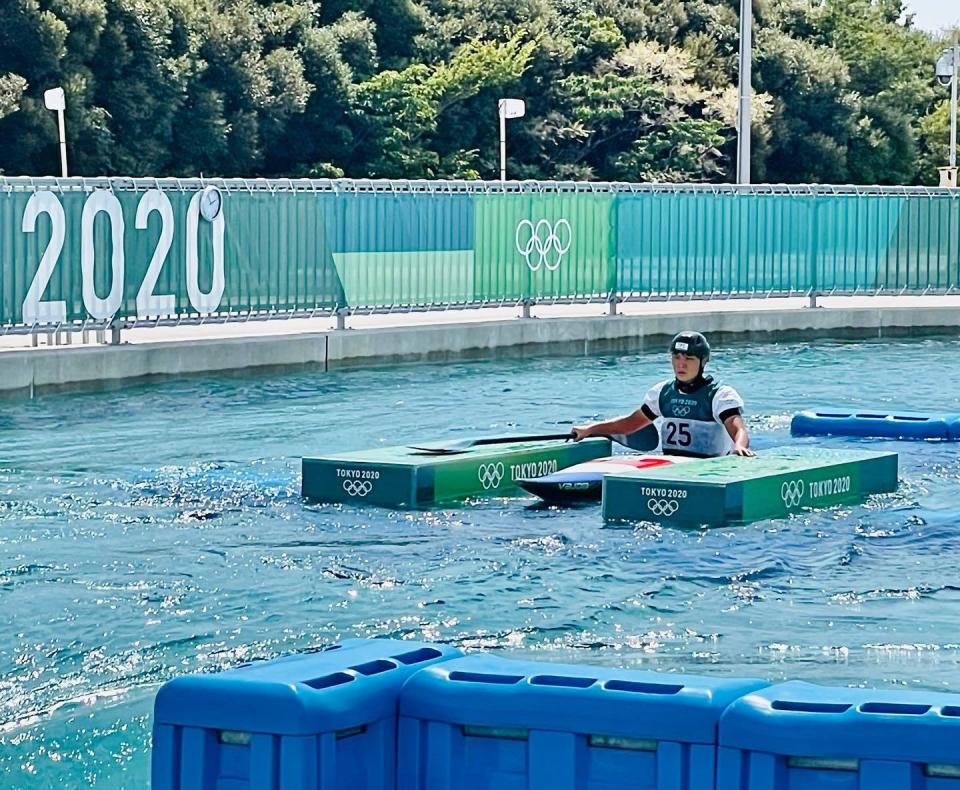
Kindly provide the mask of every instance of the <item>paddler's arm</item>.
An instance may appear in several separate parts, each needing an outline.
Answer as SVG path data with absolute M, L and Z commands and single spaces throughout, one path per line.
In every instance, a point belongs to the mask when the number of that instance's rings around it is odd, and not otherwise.
M 748 447 L 750 442 L 747 428 L 741 415 L 737 413 L 727 417 L 723 421 L 724 426 L 734 443 L 734 447 L 731 451 L 731 454 L 748 457 L 752 457 L 757 454 Z
M 600 436 L 606 437 L 623 434 L 627 435 L 640 430 L 652 423 L 655 417 L 648 407 L 644 405 L 629 415 L 585 426 L 575 426 L 572 430 L 575 442 L 586 438 Z

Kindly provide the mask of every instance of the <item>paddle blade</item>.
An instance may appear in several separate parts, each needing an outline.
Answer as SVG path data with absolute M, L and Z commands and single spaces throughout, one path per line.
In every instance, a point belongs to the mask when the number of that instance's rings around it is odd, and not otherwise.
M 441 445 L 421 446 L 409 446 L 410 448 L 426 454 L 441 455 L 459 454 L 467 452 L 474 447 L 498 444 L 568 440 L 572 439 L 572 433 L 526 435 L 497 437 L 488 437 L 476 439 L 467 439 Z

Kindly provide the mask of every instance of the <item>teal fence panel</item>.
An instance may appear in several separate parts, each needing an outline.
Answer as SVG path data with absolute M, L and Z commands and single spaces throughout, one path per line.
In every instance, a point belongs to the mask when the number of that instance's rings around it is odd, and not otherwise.
M 939 195 L 902 201 L 896 208 L 895 226 L 891 231 L 885 247 L 878 260 L 877 287 L 890 291 L 946 291 L 960 286 L 960 192 L 954 191 L 949 195 Z M 885 208 L 892 212 L 895 206 L 889 205 Z
M 386 191 L 374 193 L 340 192 L 323 195 L 324 216 L 337 272 L 343 285 L 346 303 L 355 308 L 371 308 L 397 306 L 423 306 L 470 303 L 475 301 L 474 272 L 474 217 L 473 196 L 469 194 L 404 193 Z
M 621 292 L 653 296 L 726 294 L 733 295 L 775 291 L 788 292 L 808 290 L 813 274 L 809 230 L 811 223 L 811 202 L 803 196 L 785 195 L 774 196 L 735 192 L 673 191 L 618 194 L 616 212 L 617 229 L 618 287 Z
M 275 193 L 260 191 L 230 191 L 224 198 L 227 282 L 221 311 L 237 314 L 266 311 L 287 312 L 325 311 L 347 306 L 344 288 L 335 263 L 334 246 L 328 232 L 326 194 L 307 191 L 288 191 Z
M 8 327 L 122 320 L 127 322 L 219 317 L 270 311 L 289 313 L 345 306 L 344 293 L 326 237 L 321 196 L 307 192 L 286 192 L 281 199 L 269 192 L 221 190 L 222 210 L 209 221 L 200 214 L 201 189 L 154 182 L 157 186 L 126 189 L 111 188 L 110 182 L 81 183 L 64 180 L 59 189 L 37 188 L 0 189 L 0 251 L 4 262 L 0 270 L 0 324 Z
M 840 190 L 823 187 L 797 187 L 781 192 L 679 187 L 618 195 L 616 212 L 618 273 L 617 286 L 621 294 L 651 297 L 807 293 L 845 293 L 914 291 L 947 292 L 959 286 L 960 191 L 910 189 L 864 192 L 852 188 Z

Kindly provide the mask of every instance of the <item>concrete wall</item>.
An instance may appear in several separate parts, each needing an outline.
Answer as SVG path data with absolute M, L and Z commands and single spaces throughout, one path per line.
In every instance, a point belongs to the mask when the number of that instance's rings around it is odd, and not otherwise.
M 682 329 L 695 328 L 718 342 L 765 340 L 792 340 L 816 337 L 861 338 L 957 334 L 960 327 L 960 309 L 951 306 L 768 310 L 736 310 L 666 313 L 648 315 L 521 319 L 455 324 L 438 324 L 271 335 L 134 343 L 114 346 L 41 348 L 0 353 L 0 391 L 29 393 L 48 388 L 101 386 L 154 376 L 172 376 L 257 369 L 314 366 L 326 369 L 460 358 L 481 358 L 505 354 L 562 353 L 583 354 L 664 346 L 667 339 Z

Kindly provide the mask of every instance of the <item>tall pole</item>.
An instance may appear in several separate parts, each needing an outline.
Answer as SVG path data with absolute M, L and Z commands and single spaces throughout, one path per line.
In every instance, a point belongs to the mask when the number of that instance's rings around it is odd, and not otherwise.
M 58 116 L 59 134 L 59 142 L 61 159 L 62 177 L 67 179 L 68 175 L 67 154 L 65 132 L 65 122 L 64 120 L 65 110 L 62 109 L 57 111 Z
M 750 166 L 751 142 L 752 28 L 752 0 L 741 0 L 740 11 L 740 35 L 737 128 L 737 184 L 751 184 L 751 171 Z
M 63 87 L 56 87 L 44 91 L 44 104 L 46 108 L 57 113 L 58 119 L 59 141 L 62 175 L 65 179 L 68 175 L 65 128 L 65 93 Z
M 506 181 L 506 122 L 505 111 L 501 105 L 499 114 L 500 136 L 500 181 Z M 500 100 L 501 104 L 505 100 Z
M 949 163 L 950 167 L 957 167 L 957 136 L 958 74 L 960 74 L 960 39 L 955 35 L 953 50 L 953 71 L 951 83 L 951 110 L 950 133 L 950 155 Z

